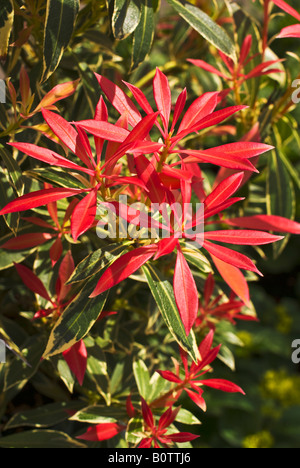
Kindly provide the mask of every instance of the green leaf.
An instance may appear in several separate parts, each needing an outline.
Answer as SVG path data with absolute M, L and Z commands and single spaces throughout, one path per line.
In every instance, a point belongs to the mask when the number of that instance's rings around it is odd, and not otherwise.
M 152 4 L 152 0 L 141 0 L 141 16 L 140 21 L 134 33 L 133 44 L 132 58 L 131 71 L 138 67 L 139 64 L 143 62 L 149 53 L 152 45 L 154 34 L 154 16 Z
M 236 60 L 236 56 L 234 44 L 224 29 L 217 24 L 205 13 L 195 6 L 185 0 L 167 0 L 168 2 L 188 23 L 192 27 L 202 36 L 208 41 L 225 54 L 235 60 Z
M 46 358 L 60 353 L 68 349 L 77 342 L 84 338 L 100 315 L 106 302 L 108 291 L 95 298 L 90 299 L 89 296 L 95 288 L 98 278 L 91 278 L 84 286 L 75 298 L 64 311 L 56 323 L 50 335 L 48 343 L 43 357 Z
M 86 448 L 86 446 L 80 442 L 72 438 L 65 433 L 59 431 L 53 430 L 32 430 L 10 435 L 0 438 L 0 446 L 4 448 Z
M 72 36 L 77 15 L 79 8 L 79 0 L 47 0 L 46 18 L 45 22 L 44 39 L 43 72 L 42 80 L 44 81 L 48 79 L 58 66 L 64 52 L 70 41 Z
M 270 155 L 270 160 L 268 166 L 266 192 L 267 213 L 270 215 L 275 215 L 291 219 L 295 219 L 295 211 L 296 207 L 295 192 L 291 178 L 284 164 L 281 159 L 278 151 L 274 150 Z M 273 246 L 274 256 L 278 257 L 286 246 L 290 236 L 288 234 L 282 241 L 276 242 Z
M 22 355 L 26 359 L 26 363 L 16 355 L 11 361 L 8 360 L 9 354 L 9 350 L 7 353 L 7 362 L 4 368 L 4 376 L 3 381 L 0 382 L 0 414 L 3 409 L 5 409 L 6 404 L 19 393 L 29 380 L 35 373 L 41 362 L 41 357 L 44 346 L 44 337 L 35 335 L 27 339 L 21 350 Z
M 136 382 L 138 389 L 140 397 L 141 396 L 147 401 L 151 392 L 150 379 L 150 377 L 148 369 L 145 363 L 140 358 L 139 360 L 133 363 L 133 370 Z
M 192 331 L 187 337 L 181 320 L 175 300 L 173 288 L 170 282 L 162 279 L 159 273 L 152 265 L 142 267 L 152 294 L 171 334 L 178 343 L 192 358 L 196 362 L 199 358 L 199 354 L 196 341 Z
M 29 170 L 23 173 L 27 177 L 45 183 L 49 183 L 56 187 L 73 188 L 86 188 L 80 180 L 76 177 L 74 171 L 73 175 L 65 171 L 58 168 L 50 168 L 46 167 L 44 168 L 37 168 Z
M 140 9 L 136 1 L 137 0 L 115 0 L 113 13 L 112 18 L 112 25 L 113 33 L 116 39 L 122 40 L 124 39 L 134 32 L 139 23 L 141 14 Z
M 15 160 L 12 155 L 8 153 L 4 147 L 0 143 L 0 155 L 8 171 L 8 173 L 14 188 L 18 196 L 22 196 L 24 191 L 24 182 L 21 169 L 18 164 Z
M 48 427 L 53 426 L 66 420 L 69 418 L 69 411 L 77 411 L 83 406 L 82 402 L 78 401 L 72 401 L 70 402 L 58 402 L 47 404 L 43 406 L 33 409 L 21 411 L 13 415 L 6 425 L 4 430 L 6 430 L 22 426 L 30 426 L 39 428 L 44 427 Z
M 112 422 L 116 422 L 124 419 L 127 415 L 126 411 L 119 407 L 96 405 L 86 407 L 80 410 L 71 417 L 70 420 L 85 423 L 92 424 L 96 424 Z
M 14 18 L 14 8 L 12 0 L 1 0 L 0 11 L 0 58 L 4 58 L 7 54 L 9 40 L 13 24 Z
M 101 248 L 90 254 L 78 264 L 69 280 L 68 280 L 67 284 L 71 284 L 85 280 L 93 276 L 98 273 L 107 266 L 115 260 L 126 251 L 126 243 L 117 243 L 115 244 L 109 245 L 104 248 Z

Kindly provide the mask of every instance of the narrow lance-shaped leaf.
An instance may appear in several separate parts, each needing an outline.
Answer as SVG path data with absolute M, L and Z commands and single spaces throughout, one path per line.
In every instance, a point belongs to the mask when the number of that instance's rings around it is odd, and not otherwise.
M 94 189 L 80 201 L 75 208 L 71 220 L 71 229 L 73 240 L 77 241 L 78 237 L 87 231 L 91 227 L 94 222 L 97 210 L 97 189 Z
M 245 255 L 238 252 L 219 245 L 213 244 L 207 241 L 204 241 L 203 246 L 208 252 L 226 263 L 242 269 L 255 272 L 262 276 L 260 272 L 251 260 Z
M 152 258 L 158 248 L 154 245 L 140 247 L 132 251 L 125 254 L 119 258 L 107 269 L 98 282 L 97 286 L 93 292 L 89 297 L 95 297 L 107 290 L 115 286 L 127 278 L 134 273 L 149 260 Z
M 14 19 L 14 8 L 12 0 L 2 0 L 0 7 L 0 59 L 5 58 L 7 54 L 9 40 Z
M 178 244 L 177 251 L 177 257 L 174 275 L 174 293 L 180 316 L 183 322 L 186 334 L 188 336 L 197 316 L 199 306 L 198 293 L 195 281 L 187 262 Z
M 79 189 L 57 188 L 52 188 L 50 189 L 42 190 L 30 193 L 16 199 L 11 202 L 5 207 L 0 211 L 0 215 L 22 211 L 30 210 L 30 209 L 42 206 L 54 201 L 77 195 L 86 191 L 85 189 Z
M 134 0 L 114 0 L 114 8 L 112 16 L 112 27 L 113 33 L 116 39 L 120 40 L 124 39 L 134 32 L 139 23 L 141 14 L 139 7 Z
M 236 59 L 235 48 L 233 43 L 226 31 L 213 21 L 208 15 L 198 8 L 185 0 L 167 0 L 168 2 L 188 23 L 191 26 L 201 35 L 218 49 L 234 60 Z
M 110 102 L 116 109 L 121 115 L 127 112 L 130 125 L 134 127 L 141 119 L 141 115 L 134 104 L 121 88 L 116 85 L 105 77 L 98 74 L 95 74 L 101 88 Z
M 149 53 L 153 42 L 154 32 L 154 18 L 152 2 L 151 0 L 141 0 L 140 2 L 141 14 L 139 23 L 134 33 L 133 44 L 132 56 L 131 71 L 137 68 L 139 64 L 143 62 Z
M 77 15 L 79 8 L 79 0 L 47 0 L 46 11 L 46 16 L 44 34 L 44 44 L 43 48 L 44 52 L 43 59 L 43 81 L 47 80 L 51 74 L 55 71 L 59 64 L 63 54 L 70 41 L 72 36 Z
M 27 287 L 33 292 L 37 294 L 45 299 L 49 301 L 51 301 L 51 299 L 45 287 L 39 278 L 28 268 L 23 265 L 19 264 L 15 264 L 15 267 L 22 280 Z
M 153 82 L 153 92 L 155 101 L 159 112 L 162 119 L 165 133 L 166 135 L 168 132 L 168 126 L 170 117 L 171 107 L 172 102 L 171 101 L 171 92 L 168 80 L 166 76 L 157 68 L 155 76 Z

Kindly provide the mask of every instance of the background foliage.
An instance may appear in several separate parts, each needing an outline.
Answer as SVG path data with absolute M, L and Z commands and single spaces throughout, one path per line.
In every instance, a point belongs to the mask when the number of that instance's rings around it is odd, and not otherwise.
M 193 65 L 187 59 L 200 59 L 215 67 L 221 64 L 218 50 L 233 58 L 238 54 L 236 47 L 248 33 L 253 36 L 252 53 L 260 50 L 264 24 L 263 5 L 259 2 L 202 1 L 116 0 L 8 0 L 0 6 L 1 73 L 7 84 L 7 104 L 0 104 L 1 207 L 24 193 L 37 189 L 39 181 L 60 183 L 57 174 L 14 152 L 5 144 L 11 141 L 23 141 L 44 145 L 55 145 L 41 115 L 39 103 L 56 85 L 72 81 L 73 85 L 48 106 L 56 105 L 67 121 L 91 119 L 101 93 L 94 73 L 103 74 L 120 86 L 122 80 L 135 84 L 150 96 L 150 86 L 157 66 L 167 75 L 175 98 L 185 86 L 191 100 L 204 92 L 226 89 L 223 78 Z M 132 382 L 136 382 L 142 395 L 150 389 L 147 383 L 156 367 L 170 366 L 169 358 L 174 352 L 174 345 L 151 299 L 145 305 L 146 286 L 121 286 L 117 297 L 110 297 L 104 308 L 119 313 L 96 322 L 85 338 L 89 358 L 84 385 L 79 385 L 60 354 L 41 361 L 51 326 L 46 320 L 32 321 L 33 313 L 42 306 L 24 285 L 13 266 L 14 262 L 34 267 L 47 288 L 53 288 L 54 273 L 48 257 L 49 243 L 38 247 L 16 251 L 0 250 L 0 333 L 13 350 L 7 350 L 8 363 L 0 365 L 0 447 L 44 447 L 125 446 L 120 435 L 105 443 L 80 441 L 76 437 L 88 423 L 117 420 L 124 409 L 114 406 L 115 402 L 124 402 Z M 258 265 L 266 275 L 257 283 L 249 276 L 251 296 L 259 322 L 218 323 L 216 334 L 219 342 L 223 342 L 221 357 L 213 368 L 219 377 L 233 380 L 245 390 L 247 396 L 223 394 L 212 389 L 206 390 L 207 412 L 201 412 L 189 401 L 183 398 L 182 429 L 191 428 L 202 437 L 193 443 L 193 447 L 268 448 L 299 448 L 300 398 L 300 367 L 291 361 L 291 342 L 300 337 L 300 310 L 299 236 L 287 236 L 286 240 L 264 250 L 256 249 Z M 259 160 L 260 173 L 244 187 L 247 203 L 243 208 L 249 214 L 264 212 L 299 220 L 299 129 L 300 107 L 290 102 L 293 81 L 299 78 L 299 39 L 272 40 L 266 56 L 270 60 L 284 59 L 277 65 L 284 73 L 275 72 L 266 78 L 257 75 L 227 95 L 230 105 L 243 103 L 250 109 L 238 123 L 223 129 L 224 133 L 206 135 L 208 147 L 239 140 L 257 124 L 263 141 L 277 148 Z M 1 245 L 16 234 L 32 232 L 19 214 L 10 214 L 0 220 Z M 274 6 L 267 36 L 272 39 L 285 27 L 295 23 L 294 19 Z M 72 252 L 77 264 L 95 250 L 96 240 L 92 235 L 82 242 L 72 245 Z M 101 413 L 80 411 L 95 404 L 101 406 Z M 212 168 L 206 175 L 208 185 L 215 175 Z M 61 201 L 58 212 L 63 213 L 66 205 Z M 72 241 L 66 233 L 64 247 Z M 299 11 L 300 5 L 298 0 L 291 5 Z M 86 296 L 82 296 L 78 307 L 85 304 Z M 255 57 L 247 73 L 257 64 Z M 46 210 L 36 209 L 37 214 L 44 215 Z M 152 387 L 159 392 L 159 381 Z M 226 18 L 234 19 L 235 28 Z M 94 318 L 92 306 L 88 316 Z

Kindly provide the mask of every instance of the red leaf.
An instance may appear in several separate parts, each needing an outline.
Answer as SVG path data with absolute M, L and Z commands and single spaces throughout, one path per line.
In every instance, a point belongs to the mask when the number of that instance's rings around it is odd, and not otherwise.
M 247 58 L 251 50 L 253 40 L 251 34 L 247 35 L 243 42 L 241 49 L 239 60 L 240 67 L 241 66 L 242 66 Z
M 179 127 L 178 132 L 179 133 L 184 130 L 190 128 L 195 124 L 203 119 L 212 113 L 215 109 L 217 105 L 219 92 L 207 92 L 195 100 L 190 106 L 186 112 L 183 118 Z
M 197 59 L 188 59 L 187 61 L 198 67 L 203 69 L 204 70 L 214 74 L 226 80 L 230 80 L 231 78 L 217 69 L 211 65 L 206 63 L 205 61 Z
M 268 233 L 260 231 L 244 230 L 224 230 L 220 231 L 209 231 L 205 233 L 205 239 L 206 239 L 233 244 L 242 245 L 262 245 L 272 243 L 283 239 L 283 236 L 278 236 L 272 235 Z
M 147 426 L 152 429 L 152 428 L 156 427 L 154 425 L 154 420 L 152 412 L 150 408 L 144 399 L 144 398 L 141 397 L 141 401 L 142 413 L 144 421 L 146 425 Z
M 11 250 L 21 250 L 26 249 L 40 245 L 41 245 L 53 238 L 54 236 L 53 234 L 43 233 L 31 233 L 29 234 L 24 234 L 11 239 L 6 242 L 0 246 L 0 248 Z
M 95 121 L 108 121 L 108 112 L 107 107 L 102 96 L 101 96 L 96 107 L 94 118 Z M 102 138 L 94 137 L 95 144 L 97 157 L 97 164 L 98 164 L 101 158 L 101 154 L 103 146 L 104 141 Z
M 192 391 L 189 389 L 185 388 L 185 390 L 190 398 L 201 410 L 206 411 L 206 403 L 202 396 L 198 393 L 196 393 Z
M 271 231 L 296 234 L 300 234 L 300 224 L 292 220 L 283 217 L 272 215 L 252 215 L 254 216 L 242 217 L 238 218 L 226 219 L 224 222 L 229 225 L 249 229 L 253 229 Z
M 47 124 L 63 144 L 67 146 L 87 167 L 91 167 L 90 159 L 82 142 L 77 132 L 70 123 L 58 114 L 52 112 L 48 110 L 43 109 L 42 112 L 44 118 Z
M 142 109 L 148 114 L 152 114 L 153 110 L 146 97 L 142 91 L 140 89 L 133 85 L 127 82 L 123 81 L 124 84 L 129 88 L 133 95 L 136 100 Z
M 155 253 L 157 249 L 157 245 L 151 245 L 147 246 L 140 247 L 134 250 L 123 255 L 114 262 L 105 272 L 100 279 L 95 289 L 90 297 L 95 297 L 107 290 L 118 284 L 127 278 L 134 273 L 152 257 Z
M 157 67 L 156 72 L 153 82 L 153 92 L 155 101 L 163 123 L 165 134 L 169 133 L 168 132 L 168 128 L 170 116 L 171 108 L 171 92 L 169 84 L 168 79 Z
M 172 124 L 171 129 L 172 132 L 184 108 L 186 101 L 187 95 L 187 91 L 185 87 L 184 89 L 180 94 L 177 99 L 175 106 Z
M 183 432 L 178 432 L 180 433 L 175 433 L 167 435 L 164 435 L 163 438 L 165 440 L 177 443 L 183 443 L 194 440 L 200 437 L 199 435 L 191 434 L 193 433 Z
M 160 179 L 153 165 L 144 155 L 141 154 L 134 157 L 137 172 L 138 176 L 143 182 L 147 188 L 149 197 L 152 203 L 157 203 L 159 204 L 164 202 L 166 197 L 166 193 L 164 188 L 161 183 Z
M 73 272 L 75 268 L 75 266 L 71 251 L 68 251 L 64 258 L 63 259 L 59 268 L 59 272 L 57 292 L 58 300 L 60 302 L 65 299 L 65 298 L 70 291 L 71 290 L 71 286 L 66 284 L 68 280 Z
M 73 212 L 71 220 L 71 231 L 73 239 L 77 241 L 78 237 L 89 229 L 92 225 L 95 219 L 96 214 L 97 210 L 97 188 L 90 191 L 76 206 Z
M 52 188 L 50 189 L 42 190 L 30 193 L 22 196 L 11 202 L 4 208 L 0 211 L 0 215 L 5 215 L 5 214 L 28 210 L 34 208 L 42 206 L 54 201 L 77 195 L 84 192 L 86 189 L 79 189 L 57 188 Z
M 157 371 L 161 376 L 163 378 L 171 382 L 178 383 L 182 383 L 182 380 L 173 373 L 174 372 L 168 371 L 159 371 L 161 370 Z
M 210 330 L 208 333 L 200 343 L 198 348 L 201 358 L 201 360 L 199 361 L 203 361 L 207 355 L 208 355 L 213 344 L 214 332 L 213 330 Z
M 252 261 L 247 257 L 245 255 L 233 250 L 229 249 L 225 247 L 213 244 L 207 241 L 204 241 L 203 246 L 208 252 L 226 263 L 242 269 L 255 272 L 261 276 L 262 275 Z
M 37 294 L 47 300 L 51 302 L 51 299 L 43 284 L 39 278 L 28 268 L 23 265 L 19 264 L 15 264 L 15 267 L 24 284 L 33 292 Z
M 141 116 L 139 112 L 136 107 L 128 96 L 124 92 L 124 91 L 108 79 L 103 76 L 99 75 L 95 73 L 96 79 L 97 79 L 102 90 L 105 94 L 110 102 L 121 115 L 127 112 L 130 125 L 134 127 L 141 120 Z
M 20 151 L 40 161 L 53 165 L 85 172 L 93 176 L 94 171 L 82 167 L 70 161 L 51 150 L 28 143 L 7 143 L 16 148 Z
M 55 241 L 51 247 L 49 254 L 52 263 L 52 267 L 55 265 L 61 256 L 63 251 L 63 247 L 60 235 Z
M 174 237 L 166 238 L 159 241 L 157 245 L 158 245 L 158 250 L 154 258 L 154 260 L 156 260 L 161 257 L 165 255 L 167 255 L 173 252 L 175 248 L 178 244 L 178 238 Z
M 246 142 L 242 141 L 240 142 L 232 143 L 216 147 L 203 151 L 204 153 L 213 154 L 221 154 L 225 156 L 231 156 L 237 158 L 245 159 L 252 158 L 256 156 L 260 155 L 274 148 L 273 146 L 268 145 L 257 142 Z
M 218 166 L 237 170 L 250 171 L 255 172 L 259 172 L 252 163 L 246 159 L 237 158 L 233 156 L 219 153 L 214 153 L 214 149 L 208 151 L 194 150 L 180 150 L 180 154 L 186 154 L 189 156 L 184 159 L 185 164 L 199 162 L 214 164 Z
M 221 379 L 210 379 L 206 380 L 202 380 L 201 383 L 206 386 L 220 390 L 225 392 L 234 393 L 241 393 L 245 395 L 245 393 L 240 387 L 233 383 L 229 381 Z
M 89 427 L 85 433 L 81 435 L 76 437 L 78 439 L 92 441 L 99 441 L 108 440 L 112 438 L 118 434 L 125 429 L 124 425 L 117 423 L 103 423 Z
M 188 336 L 197 316 L 199 307 L 198 293 L 196 284 L 187 262 L 178 245 L 177 257 L 174 274 L 174 294 L 179 313 L 184 326 L 187 337 Z
M 120 146 L 116 153 L 105 163 L 103 167 L 105 166 L 109 167 L 114 166 L 121 157 L 132 148 L 135 148 L 136 142 L 144 140 L 148 135 L 155 122 L 157 118 L 158 112 L 148 115 L 141 120 L 133 129 L 128 136 Z
M 212 113 L 206 117 L 205 117 L 196 123 L 192 126 L 185 129 L 180 132 L 175 136 L 171 138 L 172 143 L 175 143 L 189 134 L 195 132 L 214 126 L 222 122 L 226 119 L 243 109 L 247 108 L 247 106 L 241 106 L 234 106 L 223 109 Z
M 250 297 L 248 284 L 244 276 L 240 270 L 236 267 L 228 264 L 213 255 L 211 255 L 213 261 L 223 279 L 239 298 L 248 306 L 250 302 Z
M 300 36 L 300 24 L 296 24 L 296 25 L 289 26 L 282 29 L 280 33 L 277 37 L 278 38 L 299 38 Z
M 273 3 L 279 7 L 281 9 L 287 13 L 291 15 L 300 21 L 300 14 L 292 7 L 283 0 L 273 0 Z
M 87 120 L 82 120 L 84 121 L 74 122 L 75 125 L 83 128 L 94 136 L 98 138 L 104 139 L 109 141 L 118 142 L 122 143 L 128 136 L 130 132 L 124 128 L 110 123 L 105 121 Z
M 82 386 L 86 370 L 87 360 L 87 351 L 83 340 L 81 340 L 67 350 L 62 353 L 64 358 L 68 365 L 70 369 L 75 375 L 80 385 Z
M 223 180 L 206 198 L 204 202 L 205 210 L 210 209 L 219 205 L 225 201 L 230 197 L 237 191 L 240 186 L 243 179 L 244 173 L 237 173 Z

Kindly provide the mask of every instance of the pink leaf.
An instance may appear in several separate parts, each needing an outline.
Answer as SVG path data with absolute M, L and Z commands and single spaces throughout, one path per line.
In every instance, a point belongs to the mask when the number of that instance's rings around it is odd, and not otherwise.
M 63 247 L 62 243 L 61 238 L 59 235 L 53 244 L 50 249 L 49 255 L 52 263 L 52 267 L 55 265 L 61 256 L 63 251 Z
M 95 289 L 90 296 L 91 298 L 97 296 L 107 290 L 118 284 L 127 278 L 134 273 L 152 257 L 155 253 L 157 249 L 157 245 L 150 245 L 146 246 L 140 247 L 123 255 L 119 258 L 110 266 L 107 269 L 100 279 Z
M 282 29 L 280 33 L 277 37 L 278 38 L 299 38 L 300 36 L 300 24 L 296 24 L 296 25 L 289 26 Z
M 171 125 L 171 130 L 172 132 L 184 108 L 186 101 L 187 95 L 187 91 L 185 87 L 184 89 L 180 94 L 177 99 L 175 106 L 174 112 L 172 126 Z
M 62 353 L 64 358 L 68 365 L 70 369 L 75 375 L 80 385 L 82 386 L 86 370 L 87 360 L 87 351 L 83 340 L 81 340 L 67 350 Z
M 218 166 L 238 170 L 257 172 L 258 171 L 252 163 L 246 159 L 243 159 L 235 157 L 234 156 L 220 153 L 214 153 L 214 149 L 208 151 L 194 150 L 180 150 L 180 154 L 186 154 L 189 156 L 184 159 L 185 164 L 199 162 L 214 164 Z
M 225 156 L 231 156 L 237 158 L 245 159 L 252 158 L 259 155 L 264 153 L 275 148 L 272 146 L 268 145 L 257 142 L 235 142 L 237 143 L 232 143 L 216 147 L 203 151 L 204 153 L 213 154 L 221 154 Z
M 104 139 L 109 141 L 118 142 L 122 143 L 128 136 L 130 132 L 124 128 L 110 123 L 105 121 L 87 120 L 83 121 L 79 121 L 74 123 L 75 125 L 83 128 L 94 136 L 98 138 Z
M 188 336 L 197 316 L 199 307 L 198 293 L 196 284 L 187 262 L 178 245 L 176 264 L 174 274 L 174 293 L 176 302 L 185 330 L 187 336 Z
M 281 9 L 294 17 L 299 21 L 300 21 L 300 14 L 292 7 L 283 0 L 273 0 L 273 3 L 276 5 Z

